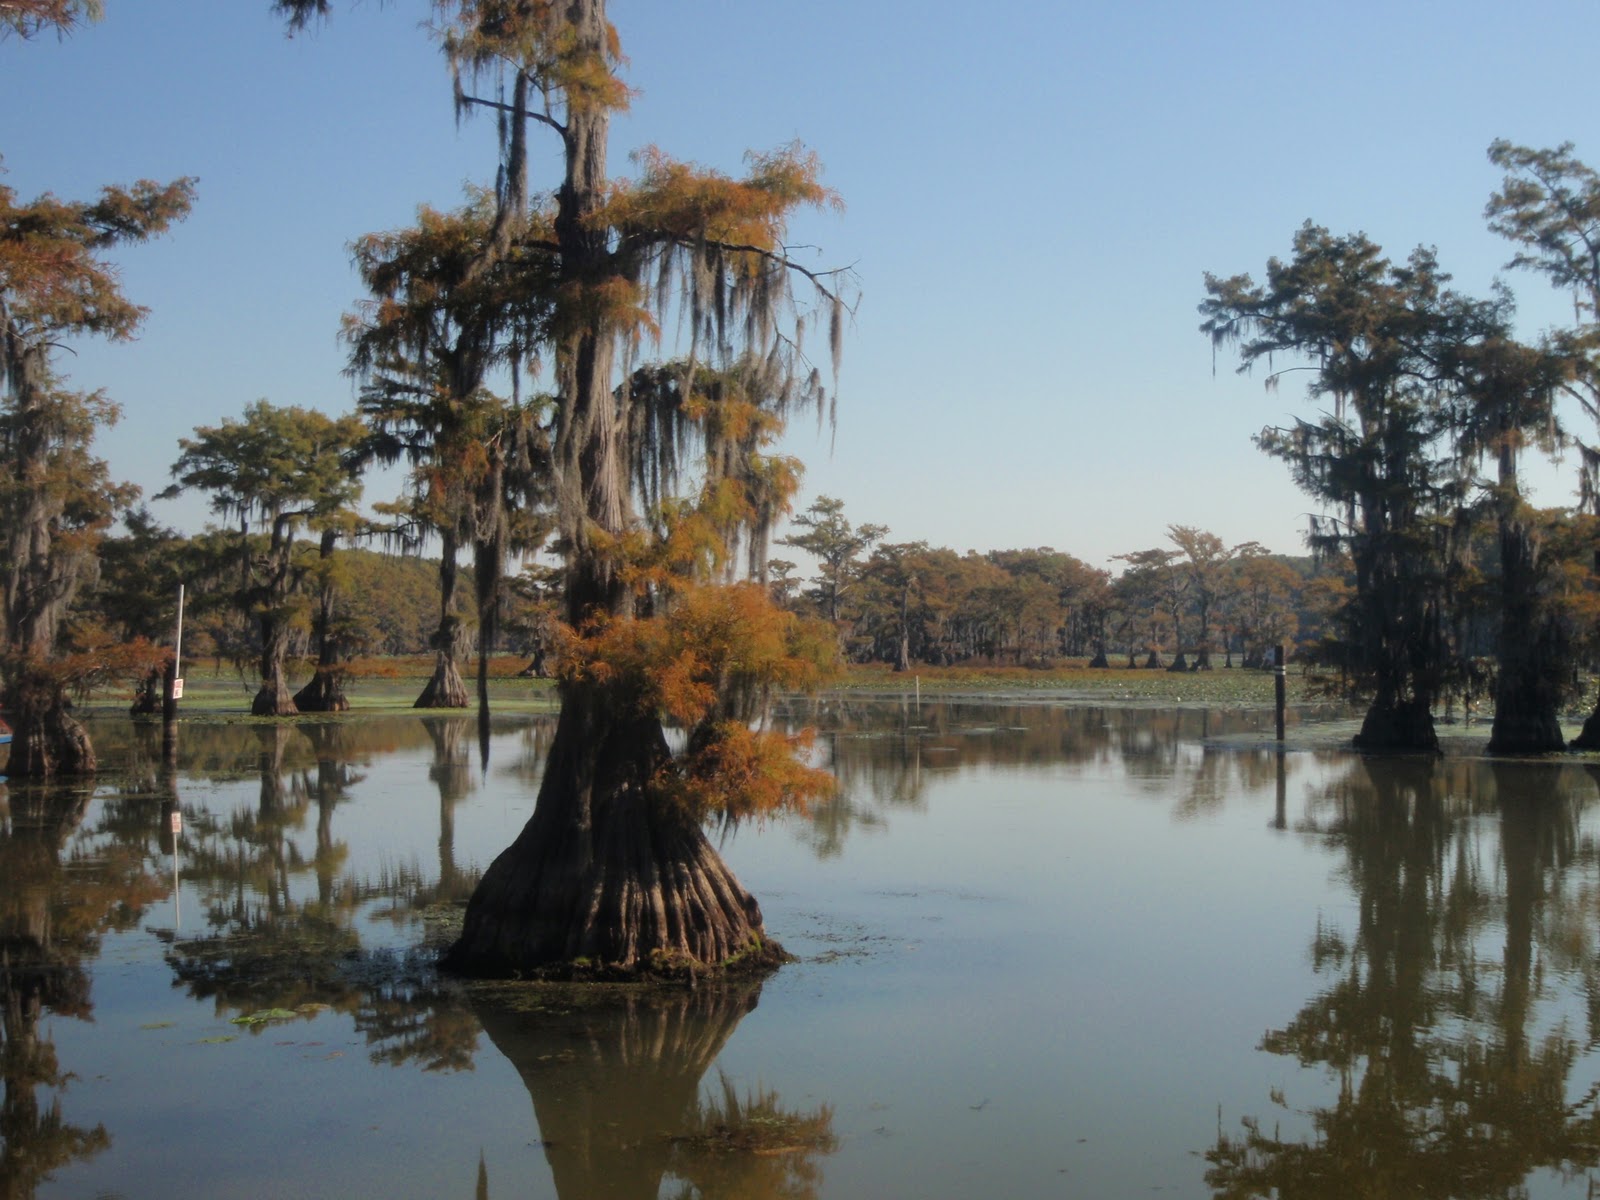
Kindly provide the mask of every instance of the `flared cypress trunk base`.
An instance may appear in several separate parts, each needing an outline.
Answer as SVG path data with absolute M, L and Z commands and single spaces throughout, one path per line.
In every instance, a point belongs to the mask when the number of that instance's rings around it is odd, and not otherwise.
M 1438 752 L 1439 746 L 1429 704 L 1416 700 L 1404 701 L 1375 701 L 1366 714 L 1361 730 L 1352 741 L 1357 749 L 1369 752 Z
M 284 717 L 298 715 L 298 709 L 293 695 L 281 678 L 264 681 L 262 686 L 253 699 L 251 707 L 251 715 L 258 716 Z
M 91 774 L 96 770 L 97 762 L 87 731 L 67 710 L 65 699 L 56 688 L 47 684 L 31 685 L 24 680 L 6 696 L 13 734 L 4 774 L 15 779 Z
M 423 692 L 415 702 L 413 708 L 468 708 L 470 703 L 470 697 L 455 661 L 451 655 L 436 652 L 435 670 Z
M 902 637 L 897 646 L 896 655 L 892 669 L 894 673 L 902 673 L 909 670 L 911 663 L 909 653 L 909 644 L 908 639 Z
M 344 673 L 338 670 L 319 667 L 311 680 L 298 692 L 294 694 L 293 701 L 299 711 L 323 713 L 344 712 L 350 710 L 350 703 L 344 692 Z
M 1491 754 L 1513 755 L 1554 753 L 1566 749 L 1566 743 L 1555 713 L 1505 713 L 1497 709 L 1487 750 Z
M 1593 751 L 1600 750 L 1600 701 L 1597 701 L 1596 708 L 1585 721 L 1579 735 L 1570 742 L 1568 749 L 1582 751 Z
M 742 886 L 690 814 L 652 792 L 648 784 L 669 755 L 659 722 L 649 717 L 622 718 L 599 710 L 592 697 L 566 697 L 534 814 L 517 839 L 491 863 L 469 903 L 462 934 L 443 961 L 446 969 L 472 976 L 596 979 L 693 978 L 706 971 L 769 971 L 789 957 L 766 936 L 759 904 Z

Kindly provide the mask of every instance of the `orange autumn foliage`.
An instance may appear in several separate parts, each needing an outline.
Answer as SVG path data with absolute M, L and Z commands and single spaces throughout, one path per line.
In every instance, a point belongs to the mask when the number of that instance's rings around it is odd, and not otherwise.
M 637 182 L 617 182 L 604 206 L 589 218 L 591 225 L 622 231 L 722 243 L 729 246 L 770 252 L 781 248 L 786 220 L 799 207 L 843 207 L 839 195 L 819 182 L 820 166 L 817 156 L 796 143 L 767 154 L 747 154 L 750 172 L 740 181 L 716 171 L 673 159 L 652 146 L 635 153 L 643 175 Z M 763 262 L 753 257 L 748 269 L 759 270 Z
M 812 744 L 809 731 L 794 736 L 750 724 L 772 692 L 814 690 L 835 677 L 839 669 L 837 640 L 829 626 L 779 609 L 759 584 L 705 585 L 679 580 L 663 600 L 663 612 L 646 618 L 601 618 L 582 631 L 567 630 L 560 670 L 567 679 L 583 679 L 611 688 L 627 702 L 686 732 L 686 748 L 661 768 L 654 783 L 659 797 L 688 807 L 697 817 L 739 821 L 804 807 L 809 800 L 832 793 L 832 775 L 797 758 Z

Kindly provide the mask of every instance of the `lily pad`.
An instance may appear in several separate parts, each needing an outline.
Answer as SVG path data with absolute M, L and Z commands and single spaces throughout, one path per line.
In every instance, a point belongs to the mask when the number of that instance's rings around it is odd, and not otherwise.
M 253 1028 L 259 1027 L 274 1022 L 296 1020 L 298 1015 L 295 1011 L 281 1008 L 274 1008 L 257 1011 L 253 1013 L 232 1018 L 230 1023 Z

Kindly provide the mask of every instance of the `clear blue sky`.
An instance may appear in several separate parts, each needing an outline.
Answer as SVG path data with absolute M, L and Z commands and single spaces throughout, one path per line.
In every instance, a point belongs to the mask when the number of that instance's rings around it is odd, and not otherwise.
M 793 240 L 822 246 L 821 265 L 854 264 L 863 296 L 847 342 L 837 435 L 798 429 L 788 447 L 809 464 L 803 503 L 821 492 L 843 498 L 850 519 L 888 524 L 891 537 L 970 549 L 1051 545 L 1090 561 L 1162 543 L 1170 522 L 1299 553 L 1307 503 L 1249 440 L 1263 425 L 1309 409 L 1296 384 L 1271 395 L 1196 332 L 1203 271 L 1259 273 L 1304 219 L 1370 236 L 1400 258 L 1418 243 L 1434 244 L 1462 290 L 1483 294 L 1510 252 L 1483 229 L 1482 206 L 1499 179 L 1484 152 L 1497 135 L 1539 147 L 1567 140 L 1600 166 L 1600 80 L 1593 68 L 1600 9 L 1592 0 L 1508 3 L 1210 1 L 1068 4 L 999 0 L 980 6 L 885 0 L 612 0 L 638 99 L 612 132 L 613 173 L 629 170 L 629 150 L 653 142 L 674 156 L 737 172 L 743 151 L 801 139 L 818 152 L 847 207 L 794 228 Z M 416 204 L 454 205 L 464 182 L 493 180 L 493 126 L 481 118 L 456 125 L 444 63 L 422 29 L 422 0 L 346 3 L 323 30 L 287 40 L 264 0 L 106 0 L 106 19 L 66 39 L 0 42 L 0 154 L 17 193 L 85 197 L 107 182 L 199 176 L 195 213 L 166 238 L 122 255 L 126 291 L 152 314 L 134 345 L 83 344 L 62 365 L 78 388 L 105 387 L 126 415 L 99 443 L 115 472 L 153 493 L 165 485 L 180 435 L 238 413 L 254 398 L 347 412 L 354 399 L 336 329 L 359 294 L 346 246 L 357 234 L 409 224 Z M 1528 335 L 1562 317 L 1565 305 L 1537 278 L 1512 277 Z M 198 528 L 204 507 L 182 501 L 152 505 L 163 521 Z M 1566 503 L 1572 464 L 1547 473 L 1544 502 Z M 556 147 L 535 144 L 536 186 L 555 183 Z

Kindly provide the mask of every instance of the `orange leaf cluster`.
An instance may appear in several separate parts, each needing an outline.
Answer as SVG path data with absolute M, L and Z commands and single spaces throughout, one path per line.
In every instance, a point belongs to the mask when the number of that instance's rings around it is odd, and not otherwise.
M 0 297 L 21 329 L 34 335 L 65 331 L 97 333 L 119 340 L 131 337 L 146 311 L 123 297 L 115 268 L 103 258 L 102 252 L 117 243 L 142 240 L 160 232 L 187 213 L 194 196 L 194 180 L 185 178 L 163 186 L 145 179 L 128 188 L 106 187 L 96 202 L 63 202 L 48 193 L 27 204 L 19 204 L 13 189 L 0 186 Z
M 678 581 L 661 614 L 647 618 L 602 618 L 576 636 L 563 672 L 621 686 L 637 695 L 639 706 L 660 713 L 674 724 L 691 728 L 723 717 L 732 697 L 760 692 L 816 690 L 837 671 L 837 642 L 830 627 L 777 608 L 764 588 L 754 583 L 711 586 Z
M 687 749 L 665 767 L 658 781 L 661 795 L 690 806 L 698 815 L 720 814 L 733 820 L 800 805 L 832 787 L 830 775 L 800 763 L 794 755 L 810 741 L 750 727 L 750 718 L 772 691 L 814 691 L 838 673 L 837 638 L 826 623 L 803 619 L 774 605 L 765 589 L 754 583 L 714 586 L 694 584 L 679 579 L 659 614 L 648 618 L 605 618 L 582 631 L 567 631 L 561 657 L 564 677 L 589 679 L 616 689 L 625 700 L 687 731 Z
M 757 821 L 786 812 L 804 812 L 811 801 L 833 795 L 838 783 L 829 772 L 807 764 L 799 757 L 813 746 L 813 731 L 808 729 L 793 737 L 769 730 L 753 729 L 742 722 L 726 721 L 709 728 L 699 744 L 663 766 L 653 783 L 658 795 L 685 808 L 700 821 L 716 817 L 727 822 Z
M 820 164 L 815 154 L 794 143 L 769 154 L 750 154 L 750 173 L 740 181 L 713 170 L 671 159 L 652 146 L 637 153 L 643 174 L 636 183 L 617 182 L 606 204 L 590 219 L 599 226 L 654 237 L 665 236 L 684 241 L 706 241 L 770 252 L 780 249 L 788 216 L 799 207 L 843 207 L 839 195 L 819 182 Z
M 448 24 L 443 37 L 445 51 L 458 71 L 482 72 L 502 62 L 517 63 L 542 89 L 562 93 L 571 112 L 622 111 L 628 107 L 633 93 L 617 76 L 615 68 L 624 62 L 616 27 L 606 22 L 601 47 L 597 52 L 550 0 L 435 0 L 435 9 Z

